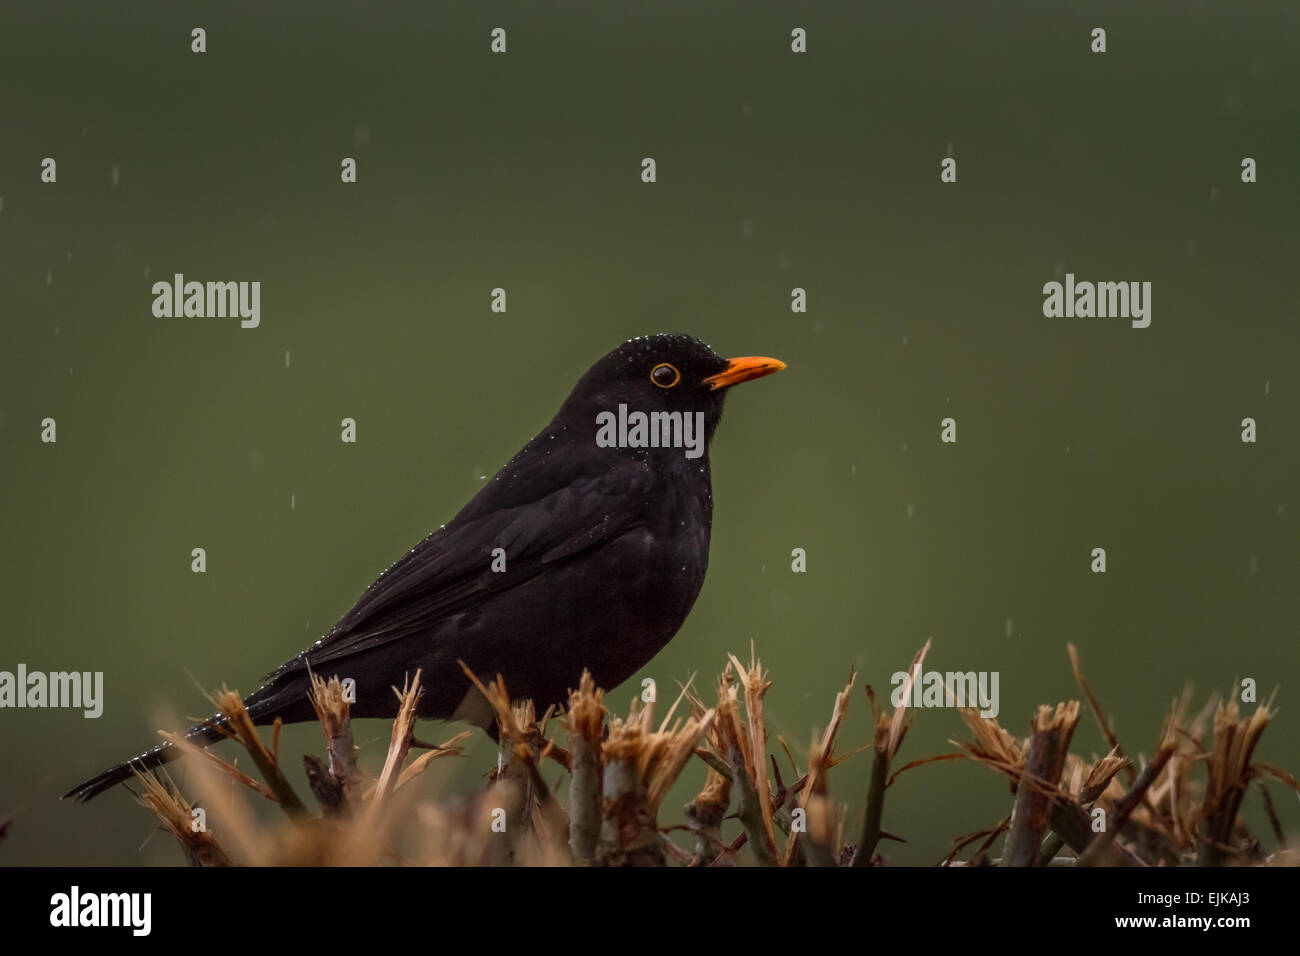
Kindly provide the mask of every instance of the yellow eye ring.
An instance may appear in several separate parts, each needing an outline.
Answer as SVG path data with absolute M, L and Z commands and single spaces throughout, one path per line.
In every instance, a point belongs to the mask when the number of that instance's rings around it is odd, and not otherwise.
M 650 374 L 652 382 L 660 388 L 667 389 L 674 387 L 680 380 L 680 373 L 674 366 L 668 363 L 661 363 L 653 368 Z

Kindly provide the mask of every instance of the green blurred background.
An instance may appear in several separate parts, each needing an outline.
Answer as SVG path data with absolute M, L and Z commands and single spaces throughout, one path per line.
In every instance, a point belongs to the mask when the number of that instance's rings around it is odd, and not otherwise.
M 82 808 L 56 800 L 69 786 L 152 743 L 161 721 L 209 712 L 199 688 L 242 688 L 328 630 L 378 572 L 453 512 L 548 419 L 588 364 L 632 334 L 691 331 L 725 354 L 775 354 L 789 370 L 734 394 L 712 453 L 716 507 L 710 577 L 682 633 L 646 670 L 666 694 L 692 672 L 710 686 L 728 651 L 746 658 L 751 641 L 772 672 L 770 723 L 800 755 L 854 666 L 879 692 L 931 636 L 930 668 L 1001 672 L 1001 721 L 1023 734 L 1033 707 L 1077 695 L 1064 647 L 1071 641 L 1128 748 L 1150 751 L 1167 705 L 1191 680 L 1198 698 L 1251 676 L 1283 706 L 1258 756 L 1300 770 L 1296 720 L 1300 333 L 1296 313 L 1300 27 L 1294 3 L 1001 4 L 543 3 L 352 5 L 8 3 L 0 16 L 0 555 L 4 566 L 0 669 L 104 670 L 107 703 L 99 721 L 72 711 L 0 710 L 0 815 L 16 813 L 0 863 L 179 864 L 182 856 L 120 788 Z M 953 837 L 994 824 L 1010 807 L 1006 782 L 974 764 L 945 762 L 907 773 L 890 792 L 883 825 L 909 842 L 885 847 L 895 862 L 934 863 Z M 177 271 L 197 280 L 261 280 L 262 327 L 243 331 L 235 319 L 153 318 L 151 283 Z M 1080 279 L 1152 281 L 1153 322 L 1043 318 L 1041 286 L 1068 271 Z M 919 712 L 902 757 L 945 753 L 963 731 L 953 711 Z M 491 742 L 476 734 L 469 761 L 439 763 L 428 788 L 470 792 L 495 757 Z M 870 761 L 859 753 L 830 777 L 856 832 Z M 860 689 L 840 743 L 847 750 L 869 739 L 868 709 Z M 318 727 L 287 728 L 288 753 L 321 750 Z M 368 721 L 358 737 L 373 762 L 389 731 Z M 1084 755 L 1105 749 L 1089 715 L 1075 739 Z M 959 183 L 940 184 L 939 163 L 952 150 Z M 1107 28 L 1109 53 L 1089 53 L 1091 27 Z M 1240 183 L 1241 157 L 1259 161 L 1259 184 Z M 339 183 L 342 157 L 358 159 L 359 183 Z M 1107 548 L 1109 573 L 1089 573 L 1091 548 Z M 508 54 L 489 53 L 489 30 L 508 30 Z M 957 419 L 958 444 L 939 443 L 942 417 Z M 358 444 L 339 442 L 341 418 L 358 420 Z M 808 54 L 789 52 L 792 27 L 808 30 Z M 57 158 L 58 184 L 39 183 L 44 156 Z M 808 289 L 808 314 L 790 312 L 792 287 Z M 191 27 L 207 29 L 208 53 L 190 53 Z M 1244 416 L 1259 421 L 1258 444 L 1239 441 Z M 1300 826 L 1300 804 L 1280 799 L 1283 823 Z M 790 572 L 791 548 L 808 549 L 807 574 Z M 658 183 L 639 182 L 643 156 L 657 159 Z M 495 286 L 508 290 L 508 313 L 488 311 Z M 44 416 L 57 419 L 58 444 L 39 441 Z M 207 549 L 208 573 L 190 572 L 193 547 Z M 640 678 L 611 694 L 622 711 Z M 661 814 L 677 822 L 686 786 Z

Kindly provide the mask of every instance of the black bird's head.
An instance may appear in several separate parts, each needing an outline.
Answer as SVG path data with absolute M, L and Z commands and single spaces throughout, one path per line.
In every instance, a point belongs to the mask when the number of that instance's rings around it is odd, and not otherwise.
M 724 397 L 731 386 L 784 369 L 784 363 L 771 357 L 722 358 L 701 340 L 684 334 L 666 333 L 630 339 L 596 362 L 578 382 L 558 415 L 569 422 L 587 420 L 593 441 L 598 436 L 598 421 L 612 422 L 621 438 L 630 430 L 635 441 L 636 414 L 679 413 L 697 422 L 696 412 L 701 414 L 704 427 L 703 445 L 706 449 L 721 416 Z M 651 432 L 662 429 L 662 418 L 648 421 Z

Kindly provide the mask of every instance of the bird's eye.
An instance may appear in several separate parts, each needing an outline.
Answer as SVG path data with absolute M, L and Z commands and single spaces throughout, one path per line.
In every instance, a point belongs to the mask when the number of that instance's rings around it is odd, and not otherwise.
M 658 387 L 666 389 L 671 388 L 680 381 L 680 373 L 672 364 L 662 363 L 653 368 L 651 372 L 651 379 Z

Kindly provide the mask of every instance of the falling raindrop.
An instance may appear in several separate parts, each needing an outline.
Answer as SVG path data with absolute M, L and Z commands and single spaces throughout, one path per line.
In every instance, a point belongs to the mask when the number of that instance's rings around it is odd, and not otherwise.
M 1013 618 L 1009 616 L 1006 620 L 1005 634 L 1008 639 L 1012 637 L 1013 633 Z
M 909 503 L 906 507 L 906 515 L 909 519 L 913 517 L 914 511 L 914 505 Z
M 290 505 L 292 511 L 295 507 L 296 495 L 291 494 L 291 501 Z
M 1268 395 L 1270 390 L 1271 380 L 1266 380 L 1264 390 L 1265 395 Z
M 112 167 L 111 178 L 111 185 L 116 188 L 119 184 L 120 176 L 119 166 L 115 165 Z
M 46 286 L 48 287 L 52 285 L 52 270 L 47 270 L 46 281 Z
M 290 366 L 290 354 L 289 350 L 285 350 L 285 366 L 288 367 Z
M 1256 556 L 1252 556 L 1249 560 L 1249 572 L 1252 576 L 1258 572 L 1258 559 Z
M 752 219 L 747 219 L 743 221 L 741 229 L 743 238 L 750 239 L 753 237 L 755 230 L 755 225 Z

